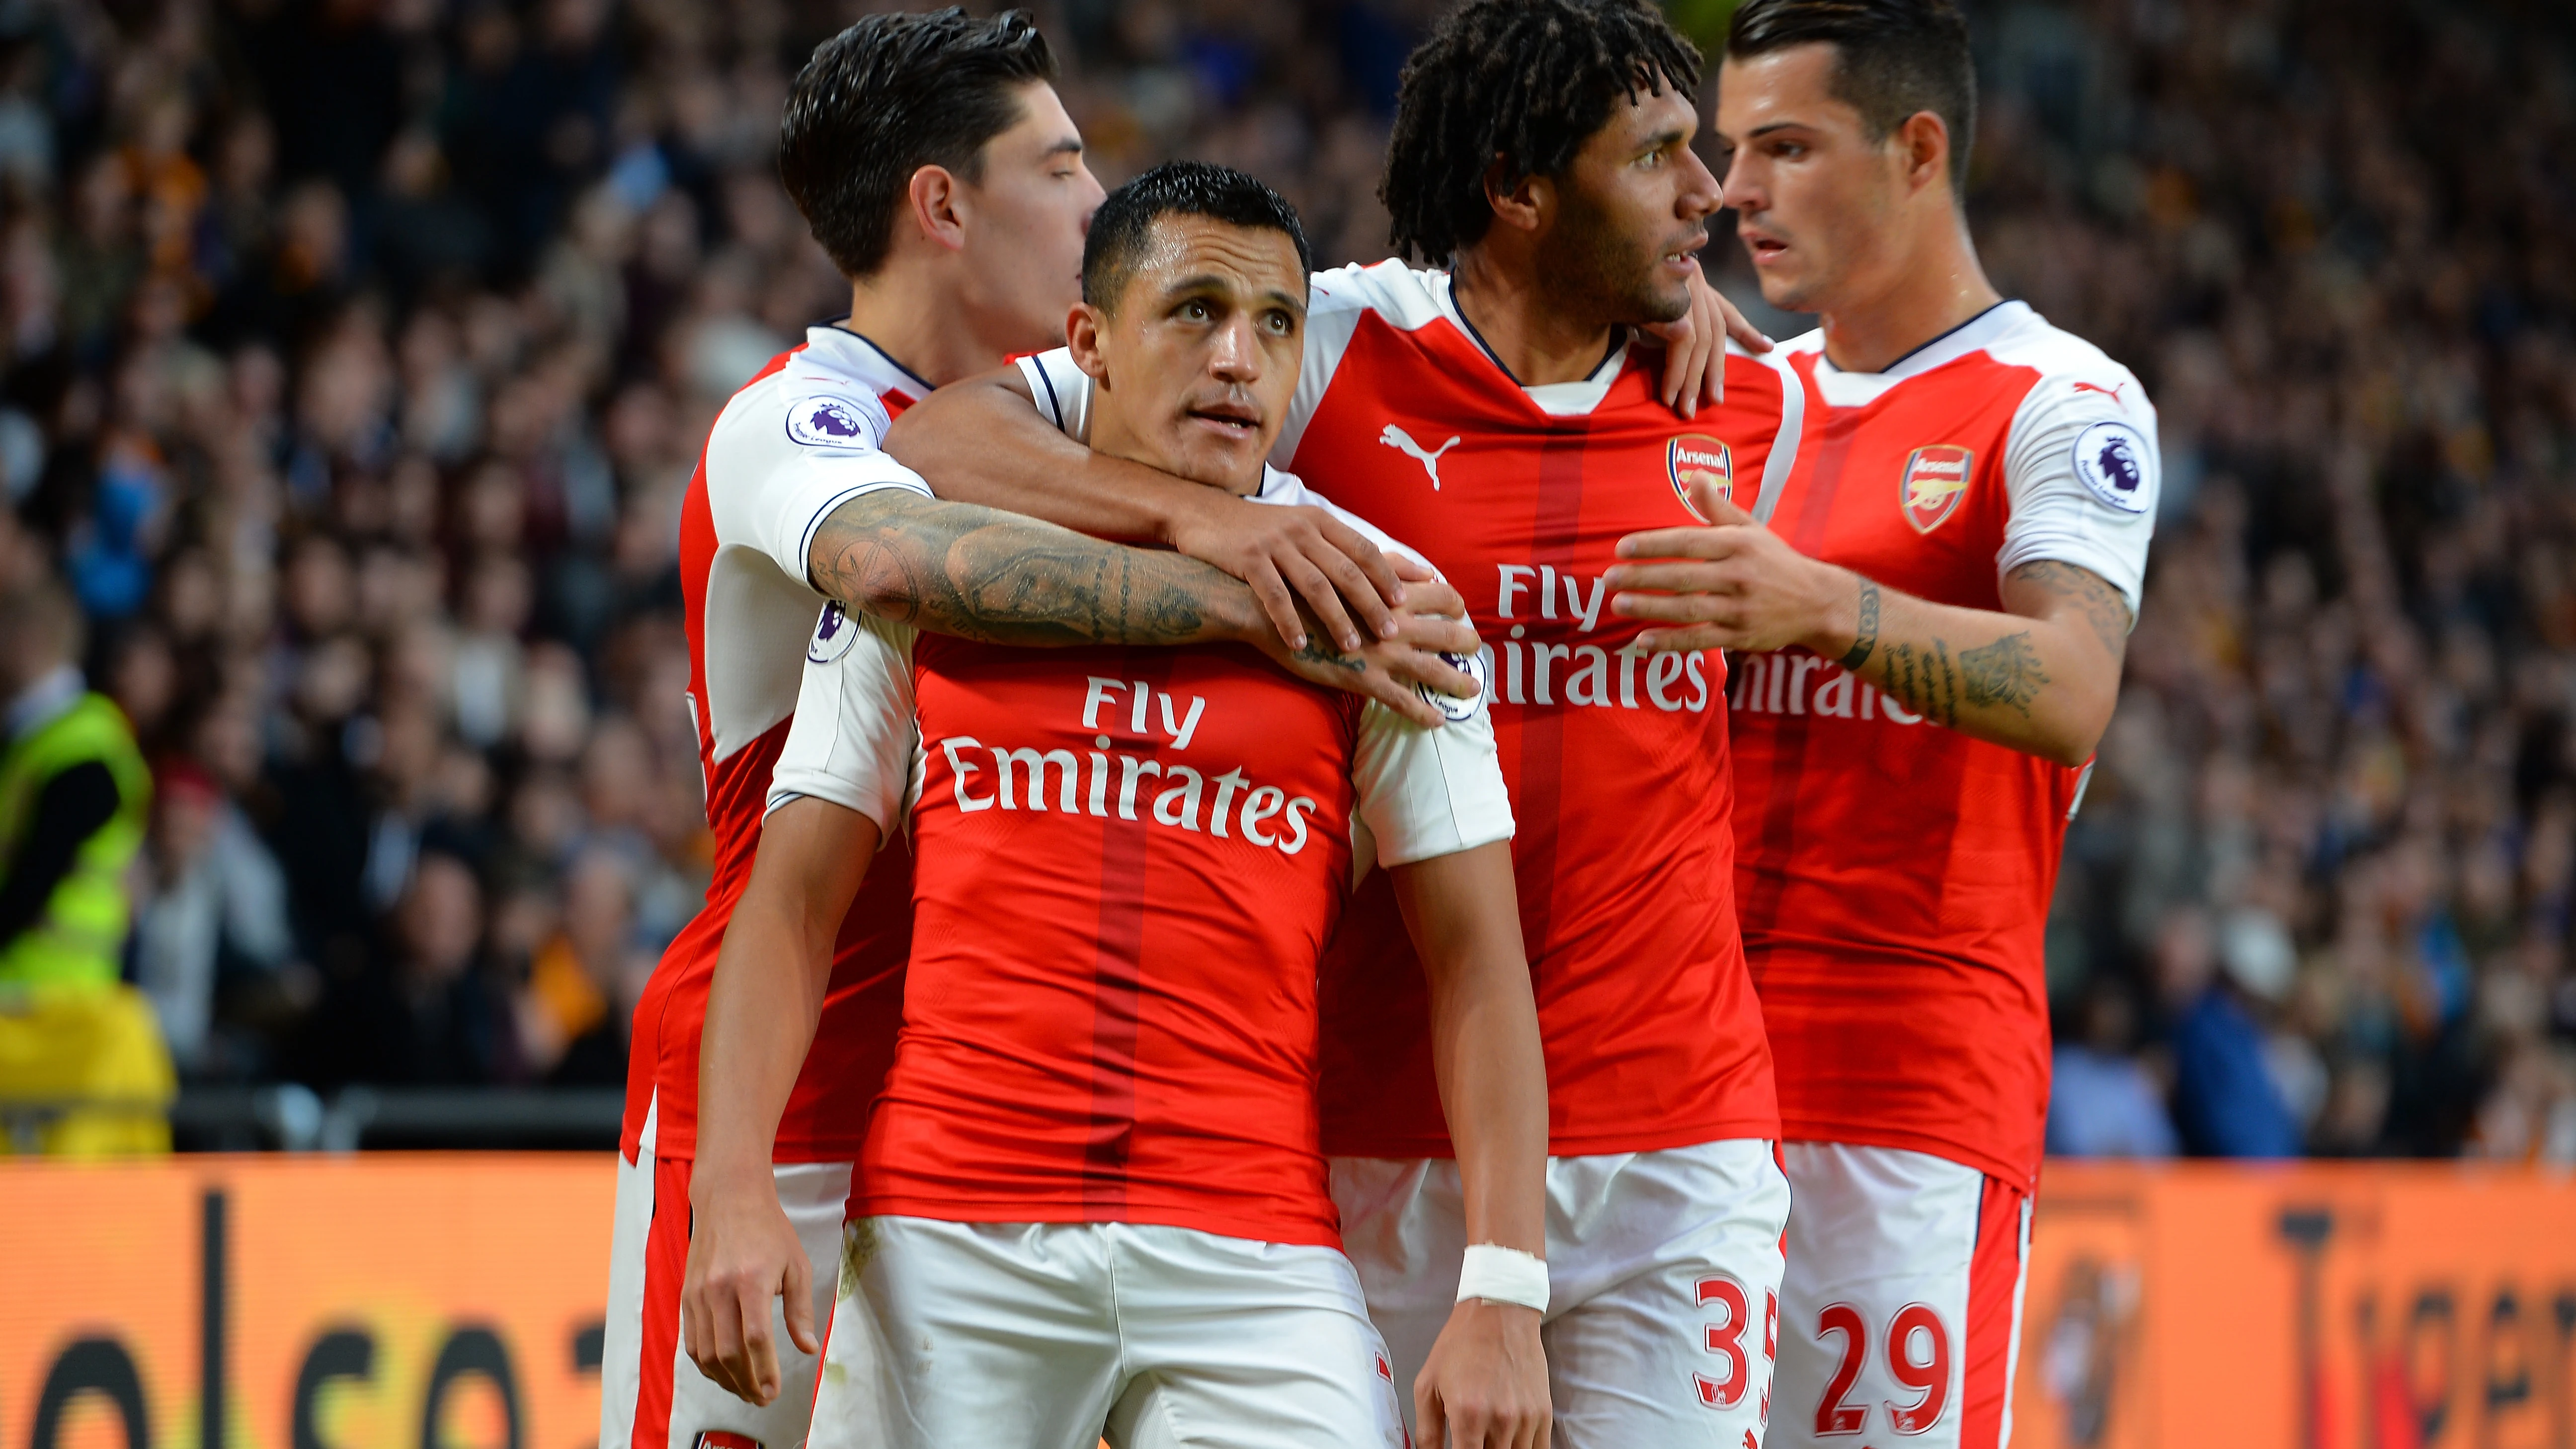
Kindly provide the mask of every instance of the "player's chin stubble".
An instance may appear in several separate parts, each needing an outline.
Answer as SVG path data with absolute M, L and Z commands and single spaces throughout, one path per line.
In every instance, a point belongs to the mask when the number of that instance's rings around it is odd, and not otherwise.
M 1666 287 L 1658 279 L 1662 255 L 1659 242 L 1625 233 L 1601 209 L 1569 203 L 1541 250 L 1541 270 L 1565 308 L 1605 325 L 1647 325 L 1674 321 L 1688 314 L 1691 302 L 1687 284 Z

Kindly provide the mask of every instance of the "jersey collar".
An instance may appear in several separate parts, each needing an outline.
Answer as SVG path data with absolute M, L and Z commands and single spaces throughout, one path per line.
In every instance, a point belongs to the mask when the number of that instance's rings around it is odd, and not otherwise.
M 1455 302 L 1453 274 L 1444 271 L 1431 274 L 1438 279 L 1432 290 L 1437 308 L 1478 347 L 1505 379 L 1521 390 L 1537 408 L 1551 416 L 1586 416 L 1600 404 L 1622 371 L 1631 338 L 1631 328 L 1613 328 L 1610 345 L 1602 360 L 1586 378 L 1578 381 L 1533 386 L 1521 383 Z
M 867 336 L 837 324 L 847 317 L 808 327 L 805 351 L 814 363 L 865 383 L 873 392 L 896 391 L 916 400 L 934 390 L 932 385 Z
M 1811 333 L 1815 348 L 1814 380 L 1825 404 L 1835 407 L 1865 406 L 1899 382 L 1930 372 L 1990 347 L 2037 316 L 2026 302 L 2004 300 L 1910 351 L 1881 372 L 1845 371 L 1824 355 L 1822 331 Z

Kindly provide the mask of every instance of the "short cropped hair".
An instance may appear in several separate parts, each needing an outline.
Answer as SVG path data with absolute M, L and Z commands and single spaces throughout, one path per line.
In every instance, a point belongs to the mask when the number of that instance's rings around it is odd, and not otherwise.
M 1977 94 L 1967 21 L 1952 0 L 1744 0 L 1731 19 L 1726 54 L 1739 60 L 1804 44 L 1828 44 L 1837 51 L 1830 93 L 1859 112 L 1872 142 L 1883 143 L 1908 117 L 1928 110 L 1942 119 L 1950 137 L 1949 170 L 1953 193 L 1964 196 L 1967 163 L 1974 139 Z
M 971 182 L 980 180 L 984 144 L 1023 119 L 1022 86 L 1055 79 L 1056 65 L 1046 42 L 1027 13 L 1012 9 L 984 22 L 953 6 L 931 14 L 882 14 L 866 17 L 819 45 L 792 85 L 782 119 L 779 171 L 785 187 L 824 250 L 846 276 L 865 277 L 882 267 L 891 248 L 894 221 L 906 204 L 912 175 L 923 165 L 942 166 Z
M 1610 117 L 1615 103 L 1670 88 L 1694 95 L 1701 75 L 1701 54 L 1649 0 L 1472 0 L 1449 14 L 1408 60 L 1400 80 L 1398 104 L 1379 196 L 1391 217 L 1390 244 L 1437 266 L 1483 237 L 1494 219 L 1486 191 L 1487 172 L 1501 162 L 1500 189 L 1509 190 L 1528 177 L 1559 174 Z
M 1199 216 L 1242 227 L 1273 230 L 1287 235 L 1296 250 L 1301 288 L 1312 267 L 1311 249 L 1296 210 L 1284 197 L 1255 177 L 1234 168 L 1198 161 L 1172 161 L 1156 166 L 1107 194 L 1093 217 L 1085 241 L 1082 273 L 1083 301 L 1104 311 L 1113 311 L 1151 237 L 1153 222 L 1166 215 Z

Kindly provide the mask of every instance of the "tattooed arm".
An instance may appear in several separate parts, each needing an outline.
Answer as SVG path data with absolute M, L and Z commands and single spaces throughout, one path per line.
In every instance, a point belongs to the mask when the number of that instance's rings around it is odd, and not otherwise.
M 812 586 L 856 610 L 935 633 L 1025 648 L 1112 644 L 1154 646 L 1233 641 L 1257 647 L 1300 677 L 1377 700 L 1421 724 L 1437 727 L 1442 716 L 1412 688 L 1416 680 L 1465 698 L 1475 692 L 1472 680 L 1437 657 L 1440 651 L 1472 655 L 1479 647 L 1456 592 L 1408 560 L 1392 560 L 1409 585 L 1395 636 L 1342 650 L 1320 628 L 1307 628 L 1295 649 L 1284 643 L 1247 585 L 1216 568 L 1176 553 L 1119 546 L 1015 514 L 886 487 L 863 494 L 837 507 L 816 529 L 807 560 Z
M 1639 640 L 1648 649 L 1734 648 L 1765 651 L 1800 645 L 1854 673 L 1923 715 L 1960 732 L 2071 766 L 2090 758 L 2115 705 L 2130 618 L 2119 590 L 2086 569 L 2048 559 L 2016 568 L 2002 583 L 2000 612 L 1933 603 L 1804 556 L 1722 499 L 1702 499 L 1715 527 L 1656 531 L 1622 540 L 1621 557 L 1654 562 L 1619 564 L 1609 575 L 1615 597 L 1615 612 L 1670 627 L 1649 629 Z

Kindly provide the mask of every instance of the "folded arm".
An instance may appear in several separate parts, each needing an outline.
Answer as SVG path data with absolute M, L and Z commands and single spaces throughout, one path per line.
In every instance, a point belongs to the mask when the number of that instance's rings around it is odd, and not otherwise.
M 1429 983 L 1434 1065 L 1463 1183 L 1466 1242 L 1510 1248 L 1543 1258 L 1547 1104 L 1544 1059 L 1520 925 L 1508 840 L 1391 868 L 1395 891 Z M 1423 1442 L 1465 1446 L 1539 1446 L 1547 1442 L 1550 1419 L 1546 1366 L 1538 1335 L 1540 1313 L 1526 1306 L 1471 1299 L 1458 1303 L 1414 1386 Z
M 749 1403 L 769 1404 L 781 1389 L 769 1304 L 783 1296 L 789 1338 L 808 1355 L 820 1351 L 813 1325 L 811 1267 L 777 1197 L 771 1159 L 776 1131 L 819 1021 L 839 929 L 879 844 L 879 827 L 862 813 L 806 796 L 779 806 L 765 820 L 750 880 L 730 919 L 711 982 L 701 1045 L 698 1150 L 690 1191 L 692 1231 L 682 1294 L 684 1345 L 703 1373 Z
M 1763 652 L 1801 645 L 1849 670 L 1914 711 L 1959 732 L 2073 767 L 2089 760 L 2115 706 L 2130 617 L 2125 599 L 2113 585 L 2083 567 L 2041 559 L 2017 567 L 2002 583 L 1999 611 L 1940 604 L 1902 593 L 1843 568 L 1808 558 L 1723 499 L 1702 498 L 1717 526 L 1653 531 L 1621 540 L 1620 563 L 1608 574 L 1615 613 L 1657 624 L 1639 637 L 1648 650 L 1726 648 Z
M 1391 562 L 1369 539 L 1321 510 L 1256 504 L 1135 462 L 1098 453 L 1044 420 L 1021 370 L 1014 365 L 943 388 L 908 409 L 886 438 L 887 451 L 927 479 L 940 496 L 1037 517 L 1095 536 L 1159 541 L 1244 581 L 1269 624 L 1292 646 L 1302 642 L 1301 602 L 1346 651 L 1356 651 L 1365 637 L 1392 637 L 1407 588 Z

